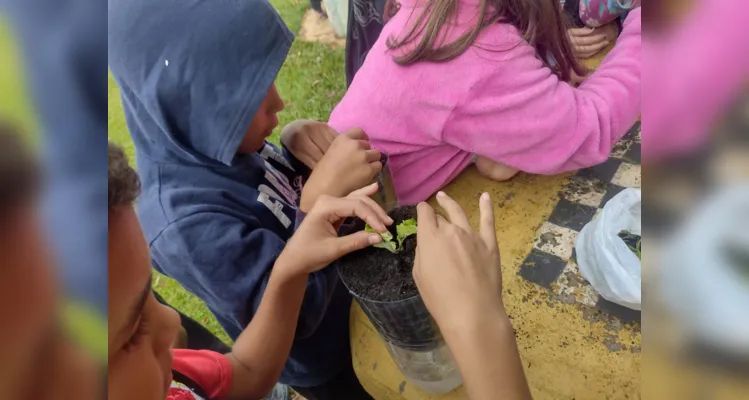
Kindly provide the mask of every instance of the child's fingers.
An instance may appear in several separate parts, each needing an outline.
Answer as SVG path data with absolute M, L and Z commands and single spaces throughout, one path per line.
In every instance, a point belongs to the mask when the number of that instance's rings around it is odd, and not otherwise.
M 361 196 L 356 198 L 362 201 L 366 204 L 376 213 L 378 218 L 386 225 L 390 225 L 394 222 L 388 215 L 382 207 L 374 200 L 368 196 Z
M 371 226 L 376 232 L 385 232 L 387 229 L 385 223 L 389 218 L 379 205 L 371 199 L 367 197 L 359 197 L 355 198 L 330 199 L 329 207 L 327 211 L 331 222 L 336 222 L 342 219 L 355 216 L 361 219 Z
M 586 27 L 582 27 L 584 28 L 574 28 L 568 29 L 568 33 L 572 36 L 585 36 L 589 35 L 595 31 L 595 29 Z
M 451 223 L 446 218 L 439 214 L 438 213 L 436 217 L 438 226 L 446 226 Z
M 366 160 L 369 164 L 370 163 L 381 160 L 381 152 L 377 150 L 366 150 L 365 152 Z
M 335 241 L 334 252 L 335 252 L 333 260 L 337 259 L 355 251 L 363 249 L 367 247 L 381 242 L 382 238 L 379 234 L 375 234 L 363 231 L 360 231 L 355 233 L 333 239 Z
M 577 52 L 586 58 L 591 56 L 597 53 L 605 48 L 609 44 L 608 40 L 603 42 L 591 45 L 579 47 Z
M 331 133 L 332 129 L 327 127 L 325 129 L 319 130 L 313 134 L 309 135 L 311 140 L 314 144 L 320 151 L 322 155 L 327 151 L 335 137 L 335 133 Z
M 421 234 L 422 232 L 435 230 L 438 226 L 437 221 L 437 216 L 435 210 L 428 204 L 424 202 L 417 205 L 417 234 Z
M 325 132 L 324 137 L 328 143 L 328 148 L 339 134 L 337 131 L 328 125 L 326 123 L 326 128 Z
M 382 162 L 378 161 L 376 162 L 371 162 L 369 165 L 371 169 L 371 177 L 373 178 L 379 174 L 382 170 L 383 166 Z
M 599 44 L 607 41 L 605 34 L 597 34 L 593 35 L 578 37 L 573 37 L 572 40 L 573 45 L 578 46 L 586 46 L 590 45 Z
M 324 154 L 323 150 L 321 150 L 317 143 L 315 143 L 313 139 L 309 138 L 309 142 L 306 147 L 306 158 L 310 159 L 311 164 L 306 164 L 313 168 L 314 168 L 319 160 L 321 160 Z
M 297 156 L 298 160 L 302 163 L 307 166 L 311 169 L 314 170 L 317 165 L 318 161 L 316 160 L 312 157 L 306 154 L 299 154 L 301 155 Z
M 494 211 L 490 197 L 488 193 L 483 193 L 480 198 L 480 236 L 489 249 L 493 249 L 497 245 L 497 241 L 495 227 L 495 222 Z
M 378 192 L 379 186 L 377 182 L 376 182 L 359 189 L 358 189 L 350 193 L 347 197 L 354 198 L 352 197 L 369 196 L 373 195 Z
M 438 192 L 436 197 L 437 201 L 447 213 L 448 216 L 451 223 L 463 229 L 467 232 L 472 232 L 472 228 L 468 219 L 463 210 L 458 203 L 443 192 Z

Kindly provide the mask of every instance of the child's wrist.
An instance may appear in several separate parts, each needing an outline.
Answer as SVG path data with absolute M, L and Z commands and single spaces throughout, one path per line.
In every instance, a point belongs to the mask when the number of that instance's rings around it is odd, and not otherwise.
M 298 261 L 297 262 L 290 260 L 282 253 L 277 260 L 274 266 L 273 271 L 278 281 L 285 281 L 292 280 L 301 276 L 302 276 L 307 274 Z
M 300 210 L 305 213 L 309 213 L 313 207 L 316 201 L 320 196 L 325 195 L 333 197 L 343 197 L 332 188 L 330 184 L 330 179 L 325 182 L 314 181 L 313 186 L 308 184 L 302 191 L 300 202 Z
M 497 337 L 507 335 L 514 336 L 514 331 L 510 319 L 503 307 L 491 307 L 483 311 L 459 313 L 448 322 L 444 323 L 444 328 L 440 325 L 440 329 L 447 340 L 453 343 L 475 343 L 492 336 Z

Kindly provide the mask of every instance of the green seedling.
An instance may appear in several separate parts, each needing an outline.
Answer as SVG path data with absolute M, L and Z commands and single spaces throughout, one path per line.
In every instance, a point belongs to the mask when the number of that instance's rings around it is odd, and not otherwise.
M 367 223 L 364 230 L 371 233 L 377 233 L 384 239 L 380 243 L 373 245 L 374 247 L 381 248 L 391 251 L 393 253 L 397 253 L 398 251 L 396 242 L 393 241 L 393 236 L 389 231 L 381 232 L 382 233 L 377 232 Z
M 641 236 L 635 235 L 627 231 L 621 231 L 618 235 L 625 243 L 632 252 L 641 260 L 642 253 L 641 252 L 641 243 L 642 241 Z
M 379 233 L 383 239 L 382 243 L 375 244 L 374 247 L 386 249 L 387 250 L 394 254 L 400 253 L 403 249 L 403 243 L 406 238 L 417 233 L 417 224 L 415 219 L 409 219 L 402 222 L 396 226 L 397 237 L 395 239 L 389 231 Z M 368 224 L 364 227 L 367 232 L 376 233 Z

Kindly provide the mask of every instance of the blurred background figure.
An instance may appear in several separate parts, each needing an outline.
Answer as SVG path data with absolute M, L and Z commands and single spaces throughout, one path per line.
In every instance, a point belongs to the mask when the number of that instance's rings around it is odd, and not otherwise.
M 661 1 L 646 2 L 643 48 L 644 75 L 643 80 L 642 153 L 644 157 L 643 176 L 643 297 L 644 341 L 643 392 L 646 398 L 671 399 L 694 398 L 717 399 L 747 399 L 749 395 L 749 238 L 746 227 L 749 222 L 749 100 L 746 83 L 749 76 L 749 31 L 749 3 L 728 1 Z
M 740 97 L 745 90 L 749 69 L 749 35 L 746 28 L 749 17 L 749 2 L 692 0 L 685 5 L 678 1 L 659 0 L 654 2 L 654 13 L 645 24 L 643 44 L 643 60 L 645 73 L 643 77 L 643 154 L 646 162 L 653 158 L 697 151 L 700 146 L 705 144 L 714 124 Z M 668 22 L 669 14 L 682 14 L 685 7 L 690 7 L 686 13 L 678 16 L 676 22 Z
M 326 15 L 323 9 L 322 4 L 322 0 L 310 0 L 310 7 L 322 17 L 326 17 Z
M 20 1 L 0 0 L 0 8 L 11 27 L 21 55 L 24 75 L 15 79 L 26 78 L 42 136 L 41 146 L 46 182 L 50 184 L 45 189 L 45 213 L 50 231 L 51 244 L 60 260 L 62 278 L 72 297 L 93 308 L 105 319 L 107 311 L 107 272 L 106 268 L 107 208 L 106 186 L 107 108 L 106 3 L 77 0 L 26 0 Z M 3 97 L 4 101 L 14 101 L 14 93 Z
M 386 22 L 393 17 L 400 7 L 397 0 L 348 0 L 348 13 L 346 40 L 346 56 L 345 65 L 347 86 L 351 84 L 356 73 L 363 64 L 367 54 L 378 38 Z
M 93 362 L 71 343 L 58 313 L 60 293 L 55 275 L 53 258 L 36 205 L 38 199 L 40 178 L 37 163 L 20 136 L 14 129 L 0 121 L 0 320 L 4 321 L 0 334 L 0 352 L 2 359 L 0 366 L 0 396 L 4 399 L 32 400 L 41 399 L 94 399 L 104 394 L 103 388 L 98 385 L 102 381 Z
M 31 368 L 53 367 L 52 352 L 59 341 L 69 346 L 68 337 L 77 342 L 102 364 L 106 364 L 107 282 L 107 194 L 106 155 L 107 106 L 106 3 L 77 0 L 0 0 L 0 94 L 3 103 L 0 119 L 5 118 L 22 123 L 23 141 L 35 144 L 39 169 L 38 210 L 34 208 L 34 218 L 39 218 L 46 237 L 37 239 L 34 257 L 46 257 L 36 275 L 37 279 L 24 286 L 19 281 L 12 291 L 3 290 L 3 296 L 23 292 L 25 297 L 5 298 L 2 306 L 13 307 L 15 312 L 27 318 L 38 318 L 37 324 L 18 336 L 34 341 L 33 329 L 44 330 L 44 344 L 13 345 L 12 337 L 1 342 L 20 352 L 32 351 L 36 358 Z M 103 371 L 87 373 L 76 370 L 71 362 L 71 370 L 55 375 L 74 383 L 84 380 L 103 381 Z M 13 369 L 9 379 L 19 378 L 23 371 L 21 365 L 3 351 L 3 364 Z M 22 324 L 23 318 L 5 317 L 2 333 L 10 336 L 16 324 Z M 51 378 L 53 370 L 35 370 L 36 385 Z M 30 274 L 33 268 L 20 260 L 16 264 Z M 1 398 L 23 398 L 10 395 L 0 387 Z M 89 395 L 68 397 L 58 393 L 56 398 L 93 398 Z M 68 372 L 79 374 L 76 380 L 69 379 Z M 43 229 L 35 224 L 24 229 Z M 3 279 L 3 284 L 13 285 L 13 281 Z M 9 259 L 4 249 L 1 258 Z M 25 251 L 31 251 L 31 245 L 26 244 Z M 2 370 L 0 380 L 7 377 Z M 60 313 L 49 311 L 59 308 Z

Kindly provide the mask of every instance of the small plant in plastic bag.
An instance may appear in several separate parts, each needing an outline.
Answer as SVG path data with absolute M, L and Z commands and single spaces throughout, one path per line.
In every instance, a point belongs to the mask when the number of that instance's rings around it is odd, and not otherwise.
M 641 310 L 641 261 L 639 255 L 631 249 L 619 235 L 620 232 L 625 231 L 632 235 L 641 236 L 641 189 L 628 188 L 609 200 L 598 215 L 584 227 L 578 236 L 575 245 L 577 262 L 581 274 L 602 297 L 610 301 L 635 310 Z
M 633 253 L 637 255 L 638 259 L 642 260 L 641 251 L 641 236 L 633 234 L 625 230 L 620 232 L 619 232 L 618 236 L 624 241 Z

